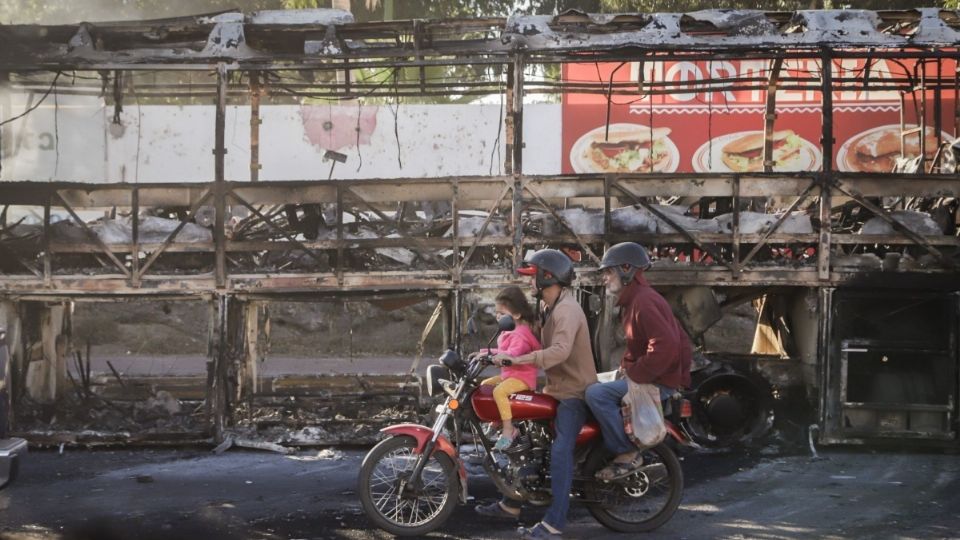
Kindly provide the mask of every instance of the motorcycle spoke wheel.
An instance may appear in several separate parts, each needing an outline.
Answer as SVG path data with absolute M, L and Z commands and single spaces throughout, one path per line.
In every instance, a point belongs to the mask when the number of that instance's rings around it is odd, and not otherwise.
M 682 493 L 683 481 L 680 466 L 674 454 L 664 444 L 643 452 L 644 466 L 637 472 L 628 477 L 609 483 L 594 481 L 589 484 L 587 490 L 588 498 L 593 502 L 588 506 L 595 518 L 609 528 L 621 532 L 645 532 L 655 529 L 670 519 L 678 506 Z
M 609 513 L 615 518 L 628 522 L 644 521 L 652 518 L 662 511 L 669 504 L 671 492 L 669 477 L 665 474 L 659 475 L 638 472 L 626 478 L 600 486 L 597 493 Z M 644 456 L 645 466 L 656 465 L 662 465 L 658 456 L 652 455 L 648 452 Z
M 426 464 L 420 476 L 421 485 L 414 487 L 412 491 L 402 489 L 408 481 L 419 457 L 415 452 L 413 439 L 405 437 L 395 437 L 382 442 L 370 452 L 361 469 L 360 481 L 361 499 L 366 513 L 382 528 L 397 535 L 419 535 L 434 529 L 443 523 L 452 511 L 456 502 L 458 482 L 453 464 L 445 454 L 435 453 Z

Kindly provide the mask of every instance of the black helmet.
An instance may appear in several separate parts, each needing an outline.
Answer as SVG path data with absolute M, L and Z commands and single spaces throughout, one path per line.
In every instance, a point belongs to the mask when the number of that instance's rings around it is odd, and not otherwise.
M 600 265 L 600 270 L 611 268 L 615 268 L 620 276 L 622 283 L 625 285 L 631 281 L 638 270 L 647 270 L 652 264 L 648 254 L 642 246 L 633 242 L 623 242 L 610 247 L 605 253 Z M 623 266 L 627 266 L 632 267 L 628 270 L 624 271 Z
M 536 252 L 527 260 L 523 262 L 523 266 L 516 271 L 522 275 L 536 275 L 536 290 L 541 290 L 553 284 L 559 284 L 563 286 L 569 286 L 573 281 L 575 274 L 571 259 L 560 251 L 553 249 L 544 249 Z

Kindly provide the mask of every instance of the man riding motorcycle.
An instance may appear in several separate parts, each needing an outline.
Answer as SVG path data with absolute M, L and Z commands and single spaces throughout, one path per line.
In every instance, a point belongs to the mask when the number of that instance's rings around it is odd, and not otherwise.
M 550 470 L 552 491 L 555 495 L 543 520 L 531 528 L 518 528 L 520 538 L 537 539 L 559 536 L 565 526 L 570 500 L 564 494 L 569 493 L 573 479 L 574 465 L 574 449 L 577 436 L 587 419 L 588 411 L 584 398 L 585 388 L 597 382 L 597 377 L 586 316 L 569 287 L 575 276 L 571 259 L 558 250 L 544 249 L 535 253 L 518 272 L 532 277 L 532 283 L 540 304 L 543 349 L 517 357 L 501 354 L 493 358 L 498 365 L 505 360 L 518 364 L 532 363 L 545 370 L 547 382 L 543 392 L 559 400 L 555 423 L 556 435 L 550 450 Z M 475 511 L 486 516 L 517 519 L 520 513 L 520 503 L 504 496 L 502 500 L 488 505 L 477 506 Z
M 588 414 L 583 391 L 597 380 L 584 313 L 568 287 L 574 279 L 573 265 L 561 252 L 547 249 L 534 255 L 522 272 L 531 276 L 541 302 L 543 349 L 516 357 L 473 352 L 465 360 L 459 351 L 450 348 L 426 372 L 425 389 L 428 396 L 442 398 L 431 426 L 403 422 L 383 429 L 386 436 L 366 454 L 358 474 L 358 496 L 365 513 L 377 527 L 399 536 L 422 536 L 440 527 L 451 517 L 457 504 L 468 501 L 468 477 L 463 452 L 472 447 L 482 459 L 483 469 L 504 496 L 504 500 L 477 507 L 478 513 L 517 520 L 521 503 L 550 508 L 542 521 L 531 528 L 519 528 L 520 538 L 547 538 L 560 536 L 571 500 L 583 504 L 594 518 L 610 530 L 633 534 L 654 530 L 670 520 L 679 505 L 683 488 L 683 468 L 670 446 L 662 443 L 643 450 L 644 465 L 620 480 L 604 482 L 593 476 L 611 457 L 601 438 L 601 428 Z M 490 386 L 482 384 L 487 366 L 515 361 L 544 367 L 548 381 L 543 393 L 529 390 L 508 396 L 514 422 L 519 431 L 515 444 L 499 453 L 484 432 L 489 423 L 503 418 Z M 676 426 L 677 418 L 666 419 L 667 433 L 679 444 L 690 443 Z M 494 340 L 501 332 L 514 331 L 513 318 L 501 317 Z

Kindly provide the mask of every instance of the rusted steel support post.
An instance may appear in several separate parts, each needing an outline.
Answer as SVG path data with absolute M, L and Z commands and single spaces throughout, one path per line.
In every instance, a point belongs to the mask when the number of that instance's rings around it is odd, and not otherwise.
M 455 180 L 452 186 L 451 213 L 453 236 L 453 253 L 454 251 L 453 264 L 451 267 L 453 321 L 454 343 L 455 350 L 461 351 L 462 341 L 461 342 L 462 330 L 462 281 L 461 277 L 462 269 L 460 259 L 459 220 L 459 187 Z
M 254 301 L 246 301 L 243 307 L 243 356 L 243 376 L 239 381 L 237 398 L 248 397 L 253 397 L 258 391 L 259 374 L 258 369 L 260 361 L 259 355 L 260 349 L 259 343 L 261 303 Z
M 830 49 L 824 47 L 821 51 L 822 76 L 822 128 L 821 143 L 823 159 L 822 166 L 822 174 L 820 180 L 820 225 L 818 255 L 818 279 L 823 280 L 830 280 L 831 220 L 832 205 L 831 196 L 831 189 L 833 178 L 833 105 L 832 100 L 833 72 L 832 57 Z
M 457 283 L 452 292 L 452 296 L 453 326 L 454 348 L 457 351 L 462 353 L 462 319 L 463 303 L 461 285 Z
M 215 280 L 217 288 L 224 288 L 226 284 L 226 249 L 225 226 L 226 212 L 225 157 L 226 153 L 225 142 L 225 112 L 228 83 L 228 73 L 226 65 L 222 63 L 217 65 L 217 94 L 215 124 L 215 175 L 214 196 L 215 214 L 214 231 L 215 253 Z
M 33 362 L 25 366 L 26 395 L 37 402 L 51 403 L 66 391 L 66 354 L 69 349 L 69 335 L 63 330 L 70 327 L 68 303 L 42 304 L 40 322 L 40 341 L 42 356 L 39 362 Z
M 512 167 L 511 174 L 523 175 L 522 159 L 524 143 L 523 140 L 523 111 L 524 89 L 524 59 L 522 55 L 518 54 L 514 57 L 513 68 L 513 76 L 514 88 L 512 94 L 513 102 L 512 106 L 513 118 L 513 130 Z
M 926 161 L 926 143 L 927 109 L 926 70 L 926 62 L 922 60 L 919 64 L 920 70 L 920 81 L 919 85 L 920 93 L 919 116 L 917 123 L 918 129 L 919 154 L 920 164 L 918 171 L 922 173 L 927 172 Z M 906 140 L 902 143 L 905 147 Z
M 513 232 L 513 269 L 518 268 L 523 258 L 523 232 L 522 213 L 523 205 L 522 194 L 523 190 L 521 177 L 514 175 L 513 180 L 511 214 L 511 221 Z
M 773 146 L 774 142 L 774 131 L 776 116 L 776 97 L 780 74 L 783 62 L 783 58 L 776 58 L 773 63 L 768 82 L 765 117 L 764 132 L 763 165 L 764 172 L 771 172 L 774 164 L 772 157 Z M 739 213 L 734 213 L 735 219 Z
M 51 221 L 51 210 L 52 198 L 49 194 L 45 199 L 44 209 L 43 230 L 43 273 L 45 286 L 50 286 L 52 283 L 52 254 L 50 253 L 51 247 L 52 232 Z
M 732 233 L 733 237 L 732 250 L 731 272 L 734 279 L 739 279 L 741 270 L 740 245 L 741 236 L 740 225 L 740 198 L 741 186 L 740 175 L 734 175 L 733 182 L 732 204 L 733 208 Z M 766 145 L 765 148 L 765 163 L 768 155 L 766 153 Z M 773 142 L 771 137 L 767 142 Z M 772 125 L 772 120 L 767 122 Z
M 459 208 L 460 204 L 459 197 L 459 186 L 456 180 L 454 180 L 451 187 L 452 188 L 451 207 L 452 231 L 453 263 L 450 268 L 451 278 L 454 287 L 459 287 L 461 280 L 461 275 L 467 259 L 461 257 L 461 248 L 459 234 Z M 479 237 L 483 234 L 481 230 Z
M 139 243 L 139 187 L 133 186 L 131 193 L 131 219 L 132 235 L 131 258 L 131 270 L 130 279 L 131 287 L 140 287 L 139 252 L 140 248 Z
M 12 116 L 12 106 L 9 89 L 10 73 L 6 71 L 0 71 L 0 122 L 1 122 Z M 4 160 L 12 157 L 12 151 L 13 147 L 11 134 L 12 126 L 8 124 L 0 127 L 0 173 L 2 173 Z
M 505 107 L 505 112 L 503 120 L 504 124 L 505 144 L 504 170 L 507 175 L 513 174 L 513 157 L 514 135 L 515 128 L 514 123 L 514 95 L 516 91 L 516 83 L 514 75 L 514 63 L 506 65 L 506 86 L 504 99 Z
M 934 130 L 937 143 L 937 153 L 940 150 L 942 142 L 942 131 L 943 127 L 942 122 L 942 86 L 939 82 L 941 77 L 943 66 L 942 58 L 938 57 L 936 61 L 937 71 L 937 83 L 934 87 Z M 932 172 L 933 163 L 932 162 L 929 172 Z
M 337 224 L 336 238 L 337 244 L 336 274 L 338 282 L 338 285 L 342 287 L 344 282 L 344 228 L 344 204 L 343 189 L 340 185 L 336 185 L 336 192 Z
M 6 300 L 0 300 L 0 439 L 6 438 L 14 419 L 13 401 L 15 374 L 14 364 L 22 359 L 22 354 L 18 350 L 21 324 L 17 302 Z M 18 393 L 23 389 L 17 388 Z
M 960 99 L 954 99 L 954 128 L 953 133 L 954 139 L 960 137 Z M 953 84 L 954 96 L 960 96 L 960 57 L 954 57 L 956 64 L 953 80 Z
M 260 128 L 262 121 L 260 114 L 260 106 L 262 91 L 260 77 L 260 72 L 256 71 L 249 72 L 249 80 L 251 111 L 250 126 L 250 181 L 255 182 L 259 181 L 259 172 L 261 168 L 259 159 L 260 139 Z
M 818 318 L 818 340 L 817 355 L 819 362 L 817 374 L 818 380 L 814 382 L 819 389 L 819 421 L 821 426 L 825 427 L 829 425 L 828 421 L 831 415 L 831 411 L 829 407 L 833 405 L 837 398 L 831 390 L 835 386 L 829 379 L 829 370 L 832 347 L 831 340 L 831 330 L 833 313 L 832 298 L 833 288 L 819 288 L 818 308 L 820 316 Z
M 230 297 L 226 295 L 217 295 L 217 304 L 216 333 L 217 337 L 215 349 L 213 355 L 212 372 L 208 378 L 209 382 L 207 396 L 208 401 L 212 404 L 210 408 L 214 440 L 218 443 L 223 442 L 224 430 L 226 423 L 228 394 L 226 373 L 228 372 L 229 362 L 228 347 L 229 317 Z
M 609 242 L 608 239 L 613 230 L 611 214 L 611 195 L 610 191 L 611 175 L 608 174 L 604 176 L 603 194 L 604 202 L 604 253 L 609 246 Z
M 450 293 L 441 293 L 440 300 L 443 305 L 441 316 L 442 334 L 442 345 L 445 351 L 453 345 L 452 334 L 452 306 Z
M 505 121 L 506 145 L 505 173 L 513 176 L 511 222 L 513 229 L 513 248 L 512 261 L 514 269 L 518 267 L 523 257 L 523 238 L 522 225 L 523 193 L 522 164 L 523 142 L 523 125 L 522 121 L 523 111 L 523 75 L 524 61 L 522 55 L 517 54 L 513 57 L 513 62 L 507 66 L 506 113 Z

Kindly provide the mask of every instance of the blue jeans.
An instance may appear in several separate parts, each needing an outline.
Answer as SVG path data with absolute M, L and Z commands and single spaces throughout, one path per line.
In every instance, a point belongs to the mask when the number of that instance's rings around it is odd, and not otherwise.
M 621 402 L 627 391 L 627 381 L 624 377 L 615 381 L 607 383 L 598 383 L 586 388 L 586 402 L 600 426 L 605 446 L 613 453 L 620 454 L 637 450 L 636 446 L 631 442 L 625 433 L 623 419 L 621 411 Z M 671 394 L 673 390 L 658 384 L 661 400 L 667 399 Z
M 600 426 L 605 446 L 615 454 L 621 454 L 638 449 L 628 438 L 624 430 L 623 418 L 620 409 L 622 400 L 627 391 L 627 380 L 622 378 L 611 382 L 593 384 L 586 389 L 586 401 L 595 418 Z
M 551 448 L 550 463 L 552 502 L 545 515 L 543 521 L 560 531 L 565 527 L 570 501 L 570 493 L 572 485 L 575 464 L 574 459 L 574 452 L 576 439 L 586 420 L 588 415 L 587 405 L 582 399 L 575 398 L 560 400 L 555 421 L 555 438 Z
M 561 531 L 565 526 L 570 503 L 570 494 L 575 466 L 574 457 L 576 438 L 586 421 L 588 413 L 586 402 L 577 398 L 560 400 L 554 422 L 555 438 L 551 447 L 550 466 L 552 501 L 542 521 Z M 503 497 L 500 502 L 505 506 L 516 509 L 521 509 L 521 502 Z

